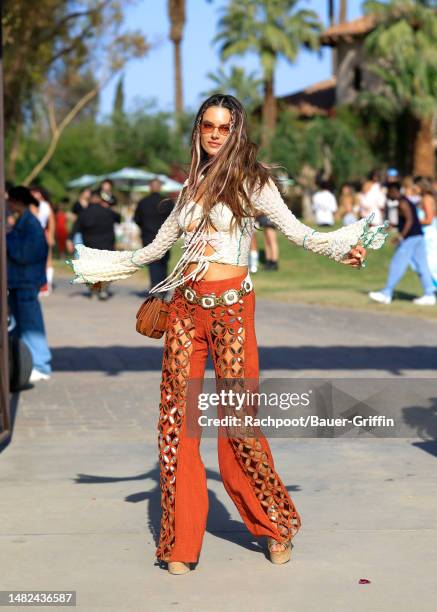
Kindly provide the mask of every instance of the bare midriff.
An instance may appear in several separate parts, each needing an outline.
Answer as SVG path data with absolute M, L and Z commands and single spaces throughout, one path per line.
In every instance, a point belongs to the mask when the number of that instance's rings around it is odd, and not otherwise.
M 248 266 L 239 266 L 231 264 L 226 264 L 214 262 L 210 262 L 207 270 L 201 279 L 206 280 L 220 280 L 237 276 L 244 274 L 242 273 L 248 271 Z M 184 276 L 195 269 L 198 264 L 195 262 L 189 262 L 184 273 Z M 206 245 L 204 255 L 212 255 L 215 251 L 211 245 Z M 196 224 L 193 224 L 188 227 L 188 231 L 194 231 Z M 214 231 L 210 226 L 206 226 L 206 230 Z
M 202 278 L 204 280 L 220 280 L 233 277 L 242 275 L 243 273 L 248 271 L 248 266 L 238 266 L 230 264 L 223 264 L 215 262 L 210 262 L 208 269 Z M 198 265 L 195 263 L 189 263 L 186 269 L 186 273 L 190 272 Z

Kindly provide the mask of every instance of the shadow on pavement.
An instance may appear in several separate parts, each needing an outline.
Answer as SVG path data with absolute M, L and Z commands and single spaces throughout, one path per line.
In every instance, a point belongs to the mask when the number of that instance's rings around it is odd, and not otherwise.
M 431 370 L 436 363 L 437 353 L 435 347 L 422 345 L 410 346 L 400 346 L 392 345 L 379 347 L 357 346 L 330 346 L 326 347 L 310 346 L 291 346 L 259 347 L 260 366 L 262 370 L 315 370 L 379 370 L 391 375 L 402 375 L 402 370 Z M 114 345 L 105 347 L 93 346 L 79 347 L 69 346 L 52 348 L 54 370 L 67 372 L 102 371 L 109 375 L 115 375 L 127 371 L 137 372 L 162 370 L 162 346 L 152 346 L 136 347 Z
M 128 495 L 124 500 L 130 503 L 138 503 L 148 500 L 148 507 L 147 526 L 154 539 L 155 546 L 158 545 L 160 527 L 161 507 L 160 474 L 158 463 L 154 468 L 147 472 L 133 476 L 119 477 L 103 477 L 86 474 L 78 474 L 74 480 L 75 484 L 104 484 L 117 482 L 150 480 L 154 482 L 153 488 Z M 239 545 L 249 550 L 263 552 L 256 539 L 250 533 L 242 521 L 232 519 L 226 508 L 217 497 L 215 493 L 209 489 L 208 493 L 209 499 L 209 510 L 206 530 L 217 537 Z M 221 481 L 220 475 L 216 470 L 206 469 L 207 480 Z M 285 486 L 289 492 L 300 490 L 300 486 L 296 485 Z

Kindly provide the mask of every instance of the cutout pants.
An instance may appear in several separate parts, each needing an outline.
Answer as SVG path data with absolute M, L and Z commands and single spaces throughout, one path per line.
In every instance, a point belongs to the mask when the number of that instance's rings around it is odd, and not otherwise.
M 219 306 L 209 309 L 189 303 L 177 287 L 170 303 L 163 353 L 160 410 L 158 429 L 161 501 L 161 525 L 156 557 L 162 561 L 198 562 L 208 514 L 208 498 L 205 468 L 200 455 L 200 436 L 187 435 L 187 386 L 190 379 L 203 380 L 209 349 L 213 358 L 216 380 L 236 378 L 259 379 L 258 349 L 254 326 L 255 294 L 253 290 L 231 306 Z M 280 542 L 291 540 L 300 529 L 301 519 L 289 495 L 276 471 L 268 442 L 262 435 L 255 437 L 243 437 L 218 436 L 218 454 L 220 474 L 225 488 L 234 503 L 250 533 L 255 536 L 270 536 Z M 238 276 L 221 280 L 187 281 L 198 294 L 214 293 L 218 296 L 225 290 L 231 288 L 239 289 L 246 273 Z

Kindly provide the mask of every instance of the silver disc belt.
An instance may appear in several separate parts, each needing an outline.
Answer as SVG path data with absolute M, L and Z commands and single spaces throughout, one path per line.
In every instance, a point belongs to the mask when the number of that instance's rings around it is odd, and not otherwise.
M 246 277 L 242 280 L 240 289 L 231 288 L 224 291 L 218 296 L 214 292 L 206 294 L 198 294 L 193 288 L 188 285 L 182 285 L 178 288 L 182 293 L 188 302 L 193 304 L 197 304 L 204 308 L 209 309 L 220 305 L 225 306 L 229 306 L 236 303 L 245 295 L 252 291 L 253 287 L 253 283 L 248 272 Z

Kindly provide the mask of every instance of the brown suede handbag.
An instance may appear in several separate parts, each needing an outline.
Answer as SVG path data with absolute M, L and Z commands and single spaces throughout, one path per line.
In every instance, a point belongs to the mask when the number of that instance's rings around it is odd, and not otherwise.
M 156 339 L 161 338 L 165 331 L 167 320 L 169 307 L 169 303 L 162 299 L 155 296 L 148 296 L 140 307 L 136 315 L 136 331 L 141 334 Z
M 169 306 L 170 303 L 154 295 L 147 297 L 139 309 L 136 316 L 136 331 L 141 334 L 153 338 L 161 338 L 165 331 L 167 322 Z M 194 240 L 197 233 L 201 228 L 201 224 L 200 224 L 190 240 L 189 245 Z

